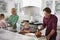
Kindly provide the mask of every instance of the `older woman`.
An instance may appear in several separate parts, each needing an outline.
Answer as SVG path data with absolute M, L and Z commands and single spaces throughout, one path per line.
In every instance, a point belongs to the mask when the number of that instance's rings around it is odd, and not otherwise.
M 19 17 L 16 12 L 16 9 L 14 8 L 12 8 L 11 12 L 12 14 L 9 18 L 9 22 L 10 26 L 14 29 L 16 29 L 16 24 L 19 18 Z

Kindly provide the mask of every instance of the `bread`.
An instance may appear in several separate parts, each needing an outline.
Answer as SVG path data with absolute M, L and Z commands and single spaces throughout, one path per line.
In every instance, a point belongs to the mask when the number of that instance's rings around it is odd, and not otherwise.
M 39 37 L 37 38 L 41 37 L 41 34 L 43 33 L 39 32 L 37 32 L 35 33 L 36 37 Z

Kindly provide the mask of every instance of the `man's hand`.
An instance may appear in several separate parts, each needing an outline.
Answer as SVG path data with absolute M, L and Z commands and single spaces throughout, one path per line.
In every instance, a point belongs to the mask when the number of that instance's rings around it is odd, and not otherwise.
M 53 28 L 50 33 L 49 32 L 48 36 L 52 36 L 55 32 L 55 30 Z
M 46 40 L 49 40 L 51 38 L 48 36 L 46 36 Z
M 42 31 L 44 28 L 42 25 L 40 29 L 37 29 L 37 31 Z

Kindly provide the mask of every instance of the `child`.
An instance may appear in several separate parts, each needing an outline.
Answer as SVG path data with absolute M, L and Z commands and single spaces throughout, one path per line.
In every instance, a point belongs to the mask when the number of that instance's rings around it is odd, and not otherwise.
M 7 23 L 5 22 L 4 17 L 5 17 L 4 14 L 0 14 L 0 28 L 6 28 L 7 27 Z
M 25 33 L 29 33 L 30 31 L 29 23 L 26 21 L 23 23 L 23 28 L 20 32 L 20 33 L 25 34 Z

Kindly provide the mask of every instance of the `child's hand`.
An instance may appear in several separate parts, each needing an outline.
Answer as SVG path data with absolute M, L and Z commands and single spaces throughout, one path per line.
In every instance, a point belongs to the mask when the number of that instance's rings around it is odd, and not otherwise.
M 25 34 L 24 31 L 21 30 L 19 33 L 20 34 Z
M 29 33 L 31 31 L 27 30 L 24 30 L 24 32 Z

